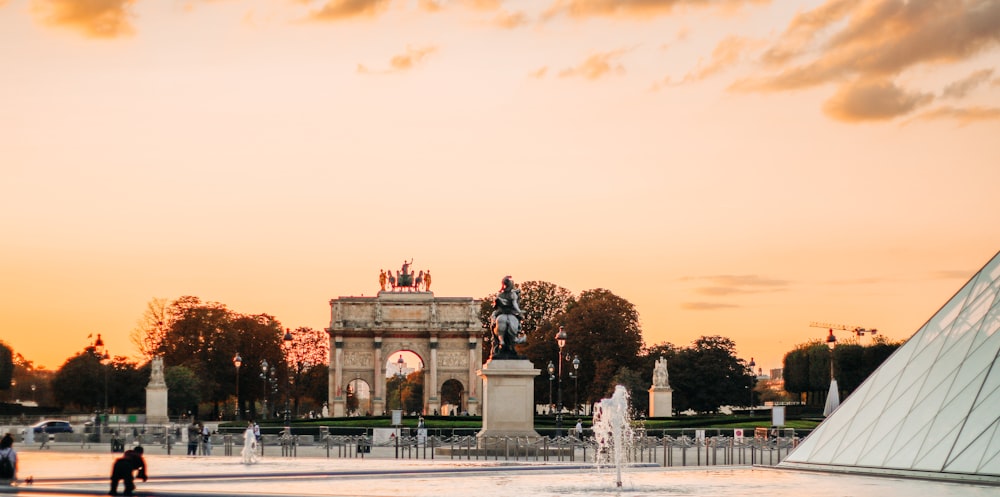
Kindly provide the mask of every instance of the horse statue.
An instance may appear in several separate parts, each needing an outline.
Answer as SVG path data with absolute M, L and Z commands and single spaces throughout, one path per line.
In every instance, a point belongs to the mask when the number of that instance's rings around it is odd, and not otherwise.
M 512 278 L 509 274 L 502 279 L 502 285 L 494 300 L 494 308 L 490 319 L 493 336 L 490 359 L 521 359 L 515 349 L 515 344 L 525 342 L 524 335 L 521 331 L 519 320 L 521 312 L 518 302 L 519 298 L 519 290 L 515 288 Z

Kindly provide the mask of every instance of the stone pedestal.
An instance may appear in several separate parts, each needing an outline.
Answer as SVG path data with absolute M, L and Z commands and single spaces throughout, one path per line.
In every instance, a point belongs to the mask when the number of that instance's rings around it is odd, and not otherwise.
M 649 417 L 672 417 L 672 390 L 669 386 L 665 387 L 658 387 L 654 386 L 649 389 Z
M 168 424 L 169 420 L 167 407 L 167 396 L 168 390 L 165 384 L 164 385 L 146 386 L 146 424 Z
M 539 434 L 534 429 L 534 378 L 542 371 L 534 368 L 529 360 L 511 359 L 513 360 L 490 360 L 477 373 L 483 379 L 482 400 L 482 430 L 476 435 L 481 441 L 485 437 L 501 436 L 539 438 Z
M 151 359 L 151 373 L 150 380 L 146 388 L 146 423 L 151 424 L 165 424 L 169 423 L 167 394 L 168 390 L 164 377 L 164 366 L 162 357 L 157 356 Z

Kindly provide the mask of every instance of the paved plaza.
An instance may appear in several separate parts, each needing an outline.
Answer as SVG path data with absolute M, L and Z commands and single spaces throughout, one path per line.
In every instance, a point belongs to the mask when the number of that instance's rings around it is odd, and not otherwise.
M 150 445 L 146 450 L 150 481 L 138 483 L 137 495 L 154 495 L 171 497 L 237 495 L 256 497 L 302 495 L 377 497 L 399 496 L 414 497 L 472 496 L 509 497 L 589 497 L 609 495 L 650 496 L 705 496 L 836 497 L 853 496 L 908 497 L 918 496 L 951 497 L 995 496 L 997 487 L 977 485 L 783 470 L 748 466 L 719 466 L 696 468 L 665 468 L 649 465 L 625 469 L 622 488 L 616 488 L 614 471 L 598 471 L 590 464 L 579 461 L 571 462 L 480 461 L 443 458 L 427 459 L 395 459 L 392 447 L 377 447 L 363 458 L 327 458 L 321 447 L 301 448 L 297 458 L 281 457 L 279 447 L 267 447 L 276 454 L 262 457 L 256 464 L 246 465 L 235 450 L 234 455 L 188 456 L 176 451 L 168 456 L 161 446 Z M 39 451 L 37 446 L 19 448 L 21 478 L 33 477 L 34 484 L 1 488 L 0 492 L 21 495 L 106 495 L 111 464 L 120 454 L 111 453 L 106 443 L 82 447 L 74 444 Z

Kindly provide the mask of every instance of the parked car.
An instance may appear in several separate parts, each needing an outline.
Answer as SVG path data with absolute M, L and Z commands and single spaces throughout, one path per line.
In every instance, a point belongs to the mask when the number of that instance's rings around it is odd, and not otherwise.
M 35 433 L 73 433 L 73 429 L 68 421 L 60 420 L 44 420 L 30 426 Z

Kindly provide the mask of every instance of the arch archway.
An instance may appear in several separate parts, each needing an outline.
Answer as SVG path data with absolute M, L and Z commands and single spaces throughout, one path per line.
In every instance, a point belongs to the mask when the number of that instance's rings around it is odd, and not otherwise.
M 436 297 L 430 292 L 398 292 L 380 291 L 376 297 L 342 297 L 331 300 L 331 322 L 326 331 L 330 334 L 331 345 L 329 402 L 334 416 L 344 416 L 348 411 L 346 395 L 347 383 L 355 379 L 364 380 L 371 388 L 371 406 L 373 414 L 382 414 L 401 404 L 392 395 L 398 396 L 398 390 L 390 390 L 390 365 L 402 354 L 405 361 L 416 360 L 414 371 L 419 369 L 422 388 L 417 401 L 406 404 L 407 412 L 439 412 L 442 404 L 440 393 L 444 382 L 455 379 L 463 386 L 462 410 L 476 415 L 480 409 L 477 392 L 481 390 L 481 380 L 476 372 L 482 368 L 481 336 L 482 327 L 479 317 L 479 301 L 470 297 Z

